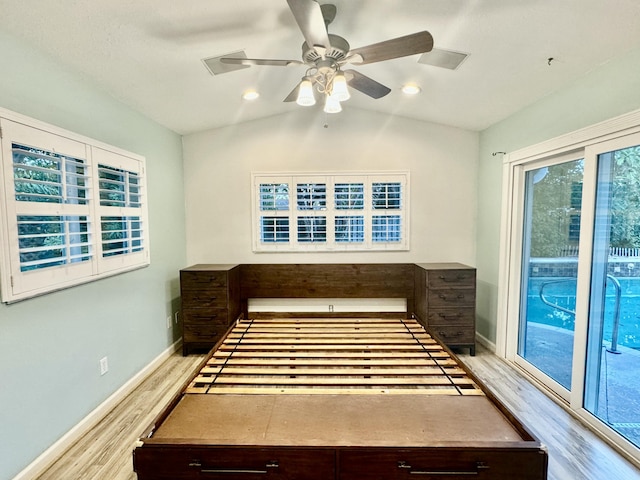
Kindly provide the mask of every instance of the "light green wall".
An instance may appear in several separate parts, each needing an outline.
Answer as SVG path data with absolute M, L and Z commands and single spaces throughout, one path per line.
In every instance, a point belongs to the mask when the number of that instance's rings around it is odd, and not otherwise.
M 478 332 L 491 341 L 495 341 L 496 333 L 498 279 L 502 177 L 502 155 L 493 156 L 493 152 L 509 152 L 547 140 L 640 108 L 640 49 L 636 49 L 594 70 L 573 84 L 552 94 L 482 132 L 480 138 L 480 162 L 478 180 L 478 220 L 477 243 L 478 293 Z
M 150 121 L 96 88 L 89 82 L 26 45 L 0 32 L 0 107 L 5 108 L 145 156 L 147 164 L 151 245 L 151 267 L 10 305 L 0 305 L 0 478 L 12 478 L 127 381 L 172 344 L 177 335 L 166 327 L 166 317 L 178 309 L 179 295 L 178 270 L 185 266 L 184 198 L 181 136 Z M 99 358 L 109 357 L 109 373 L 99 376 Z

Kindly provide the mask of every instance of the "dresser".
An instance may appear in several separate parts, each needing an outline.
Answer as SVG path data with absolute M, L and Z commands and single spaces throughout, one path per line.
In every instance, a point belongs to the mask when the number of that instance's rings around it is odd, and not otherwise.
M 471 267 L 457 263 L 426 263 L 416 265 L 416 312 L 430 332 L 438 337 L 449 347 L 456 347 L 469 348 L 471 355 L 475 355 L 475 333 L 476 269 Z
M 200 264 L 181 270 L 180 275 L 181 302 L 183 345 L 183 354 L 187 355 L 191 349 L 211 349 L 226 332 L 231 324 L 237 319 L 240 313 L 240 302 L 239 298 L 240 284 L 240 265 L 230 265 Z

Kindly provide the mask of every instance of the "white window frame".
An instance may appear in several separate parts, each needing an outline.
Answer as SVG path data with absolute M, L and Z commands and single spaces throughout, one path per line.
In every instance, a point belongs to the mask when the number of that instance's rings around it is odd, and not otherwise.
M 11 303 L 146 266 L 150 264 L 149 229 L 144 157 L 4 109 L 0 109 L 0 237 L 3 252 L 0 256 L 0 286 L 2 302 Z M 19 144 L 83 160 L 87 180 L 85 187 L 87 204 L 33 202 L 16 200 L 12 144 Z M 79 216 L 86 217 L 89 229 L 86 236 L 89 252 L 81 257 L 89 257 L 84 261 L 22 271 L 19 252 L 18 227 L 18 216 Z M 101 206 L 99 196 L 100 188 L 98 170 L 99 164 L 128 172 L 138 180 L 139 207 L 123 206 Z M 140 248 L 104 257 L 101 227 L 101 217 L 134 217 L 139 219 L 142 232 L 136 231 L 141 241 L 136 241 Z
M 254 252 L 312 252 L 335 251 L 408 251 L 410 234 L 409 202 L 410 194 L 410 176 L 408 171 L 391 171 L 387 172 L 359 172 L 333 173 L 321 172 L 305 173 L 297 172 L 271 173 L 255 172 L 251 174 L 252 230 L 252 247 Z M 289 210 L 260 211 L 260 184 L 284 184 L 289 185 Z M 297 185 L 304 183 L 326 184 L 326 208 L 321 210 L 297 210 Z M 335 209 L 335 185 L 341 183 L 364 183 L 364 209 Z M 401 187 L 400 208 L 391 210 L 373 209 L 371 186 L 375 183 L 400 183 Z M 372 237 L 372 218 L 381 215 L 399 215 L 401 223 L 400 231 L 401 239 L 397 242 L 373 242 Z M 362 216 L 364 220 L 364 242 L 341 242 L 335 240 L 335 219 L 342 216 Z M 318 242 L 298 242 L 298 218 L 305 216 L 326 216 L 326 240 Z M 262 216 L 289 218 L 289 242 L 261 242 L 261 220 Z

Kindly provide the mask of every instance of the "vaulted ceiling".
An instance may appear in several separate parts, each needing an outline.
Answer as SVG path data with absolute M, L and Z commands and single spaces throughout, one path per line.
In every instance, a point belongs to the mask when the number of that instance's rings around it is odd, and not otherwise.
M 213 76 L 201 60 L 242 50 L 250 58 L 300 60 L 303 37 L 286 0 L 91 0 L 0 0 L 0 28 L 27 42 L 83 76 L 114 97 L 168 128 L 184 134 L 312 107 L 282 102 L 305 74 L 305 66 L 256 66 Z M 355 91 L 342 108 L 358 108 L 481 131 L 554 91 L 568 85 L 603 63 L 640 46 L 640 2 L 633 0 L 322 0 L 337 6 L 337 15 L 328 30 L 347 39 L 353 49 L 423 30 L 433 34 L 435 48 L 469 54 L 465 61 L 455 70 L 422 63 L 420 54 L 357 67 L 359 72 L 391 88 L 391 93 L 377 100 Z M 421 86 L 421 94 L 409 97 L 399 89 L 408 82 Z M 250 102 L 240 98 L 246 89 L 256 89 L 261 97 Z

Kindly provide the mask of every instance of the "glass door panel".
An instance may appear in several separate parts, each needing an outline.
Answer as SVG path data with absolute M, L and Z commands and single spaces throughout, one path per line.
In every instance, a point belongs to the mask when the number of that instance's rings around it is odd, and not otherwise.
M 571 387 L 577 280 L 578 251 L 584 162 L 579 159 L 528 171 L 525 175 L 525 192 L 520 313 L 517 355 L 569 391 Z
M 591 282 L 584 406 L 589 411 L 635 445 L 640 446 L 640 351 L 640 145 L 598 155 L 598 177 L 596 191 L 596 204 Z

